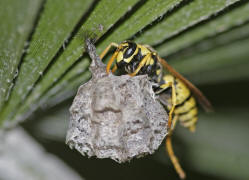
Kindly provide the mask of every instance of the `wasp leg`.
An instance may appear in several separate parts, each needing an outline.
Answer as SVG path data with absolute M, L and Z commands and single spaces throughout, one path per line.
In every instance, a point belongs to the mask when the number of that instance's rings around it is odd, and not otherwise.
M 169 113 L 168 124 L 168 129 L 171 129 L 172 119 L 172 115 L 174 111 L 176 104 L 176 94 L 175 85 L 174 87 L 173 82 L 170 82 L 163 84 L 159 87 L 163 90 L 164 90 L 170 87 L 172 88 L 172 96 L 171 94 L 172 100 L 172 105 L 171 109 Z
M 116 58 L 118 54 L 118 53 L 117 49 L 110 59 L 107 64 L 106 70 L 107 74 L 109 74 L 110 70 L 112 64 Z
M 167 135 L 166 140 L 166 148 L 167 150 L 172 163 L 173 163 L 174 167 L 176 171 L 180 177 L 181 179 L 185 179 L 186 176 L 185 173 L 181 167 L 177 157 L 175 155 L 173 150 L 171 138 L 172 134 L 172 130 L 169 131 L 171 132 Z
M 107 53 L 110 49 L 111 47 L 115 47 L 117 48 L 118 46 L 119 45 L 113 42 L 109 44 L 100 55 L 100 59 L 104 59 L 103 58 Z M 117 56 L 118 53 L 117 49 L 115 52 L 109 60 L 106 68 L 106 72 L 109 74 L 110 69 L 113 62 Z M 117 68 L 117 66 L 115 70 L 115 66 L 113 71 L 112 69 L 112 72 L 115 72 Z
M 152 55 L 150 53 L 148 54 L 142 59 L 137 68 L 134 72 L 129 74 L 131 76 L 135 76 L 146 63 L 149 59 L 150 61 L 149 57 Z
M 164 90 L 170 87 L 172 88 L 172 96 L 171 94 L 172 100 L 172 105 L 171 109 L 169 113 L 168 126 L 168 130 L 169 132 L 167 136 L 166 137 L 166 148 L 169 155 L 170 159 L 173 164 L 176 171 L 179 175 L 181 179 L 184 179 L 186 177 L 185 173 L 181 167 L 179 162 L 177 158 L 174 153 L 171 140 L 172 133 L 176 124 L 177 120 L 178 120 L 178 116 L 176 114 L 173 120 L 172 119 L 172 115 L 174 111 L 176 104 L 176 92 L 175 87 L 173 84 L 173 82 L 169 82 L 165 84 L 163 84 L 159 87 Z
M 119 45 L 113 42 L 111 43 L 110 43 L 100 55 L 100 59 L 104 59 L 103 58 L 107 53 L 110 49 L 112 47 L 116 47 L 117 48 L 118 46 Z
M 117 66 L 116 63 L 112 69 L 112 73 L 113 73 L 117 70 Z
M 171 130 L 169 131 L 173 131 L 175 128 L 176 124 L 178 120 L 178 118 L 179 116 L 175 114 L 174 113 L 174 117 L 172 121 Z
M 169 129 L 169 133 L 166 138 L 166 148 L 167 150 L 172 163 L 173 163 L 175 169 L 181 179 L 185 179 L 186 176 L 185 173 L 182 168 L 179 162 L 177 157 L 175 156 L 174 151 L 172 145 L 172 134 L 179 117 L 178 115 L 175 115 L 172 121 L 172 125 L 170 131 Z

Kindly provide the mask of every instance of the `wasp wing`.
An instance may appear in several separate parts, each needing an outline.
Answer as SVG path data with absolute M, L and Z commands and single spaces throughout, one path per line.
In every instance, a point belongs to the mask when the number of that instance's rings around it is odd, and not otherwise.
M 172 67 L 163 59 L 159 57 L 158 58 L 158 59 L 162 66 L 166 69 L 174 76 L 182 81 L 191 91 L 198 101 L 201 106 L 203 107 L 206 112 L 212 112 L 213 110 L 213 108 L 210 102 L 209 101 L 199 89 L 189 81 L 185 78 Z

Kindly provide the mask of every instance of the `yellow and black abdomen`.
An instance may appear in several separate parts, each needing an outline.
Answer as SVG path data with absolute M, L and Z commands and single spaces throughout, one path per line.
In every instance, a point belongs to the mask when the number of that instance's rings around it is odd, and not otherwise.
M 169 74 L 168 74 L 164 76 L 163 79 L 166 82 L 172 82 L 175 87 L 176 97 L 176 104 L 175 109 L 173 113 L 173 119 L 176 118 L 179 122 L 180 120 L 180 124 L 187 128 L 189 128 L 190 131 L 195 131 L 196 123 L 198 119 L 198 113 L 197 104 L 195 99 L 191 93 L 190 89 L 181 81 L 173 76 Z M 169 105 L 167 106 L 166 107 L 169 112 L 171 108 L 171 105 Z

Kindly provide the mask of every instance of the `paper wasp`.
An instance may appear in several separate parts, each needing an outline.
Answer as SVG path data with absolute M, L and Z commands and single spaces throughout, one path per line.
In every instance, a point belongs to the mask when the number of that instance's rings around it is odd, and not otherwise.
M 117 69 L 127 74 L 127 73 L 131 76 L 146 74 L 148 75 L 150 81 L 151 81 L 157 85 L 154 88 L 155 94 L 159 95 L 163 98 L 160 98 L 161 103 L 163 104 L 168 112 L 169 116 L 168 123 L 168 134 L 166 137 L 166 148 L 168 152 L 170 158 L 177 172 L 182 179 L 185 179 L 185 174 L 179 163 L 177 158 L 175 155 L 172 147 L 171 138 L 176 122 L 179 121 L 185 127 L 189 128 L 190 131 L 194 132 L 196 127 L 196 123 L 198 119 L 197 115 L 198 111 L 196 102 L 196 98 L 206 111 L 212 110 L 212 106 L 205 96 L 191 83 L 170 66 L 165 60 L 159 57 L 155 50 L 147 45 L 142 45 L 129 41 L 125 41 L 119 45 L 115 43 L 112 43 L 101 53 L 100 58 L 102 59 L 107 53 L 111 47 L 116 47 L 116 50 L 108 62 L 106 69 L 107 73 L 109 73 L 111 69 L 112 64 L 116 59 L 116 62 L 112 69 L 113 74 Z M 163 68 L 165 68 L 169 73 L 163 74 Z M 170 96 L 163 96 L 168 95 Z

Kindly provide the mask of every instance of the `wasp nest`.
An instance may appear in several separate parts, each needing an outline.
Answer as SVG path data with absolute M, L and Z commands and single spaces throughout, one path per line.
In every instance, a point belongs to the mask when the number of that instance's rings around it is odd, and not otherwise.
M 131 77 L 127 75 L 120 76 L 108 75 L 105 70 L 105 66 L 96 54 L 95 48 L 90 41 L 86 41 L 86 48 L 92 60 L 90 68 L 92 75 L 92 79 L 86 83 L 79 87 L 77 94 L 70 109 L 70 126 L 67 134 L 66 143 L 72 148 L 74 148 L 84 155 L 93 156 L 100 158 L 111 158 L 118 162 L 123 162 L 128 161 L 134 157 L 140 157 L 146 154 L 151 154 L 159 147 L 167 133 L 167 124 L 168 116 L 161 104 L 155 98 L 151 83 L 146 76 L 139 76 Z

